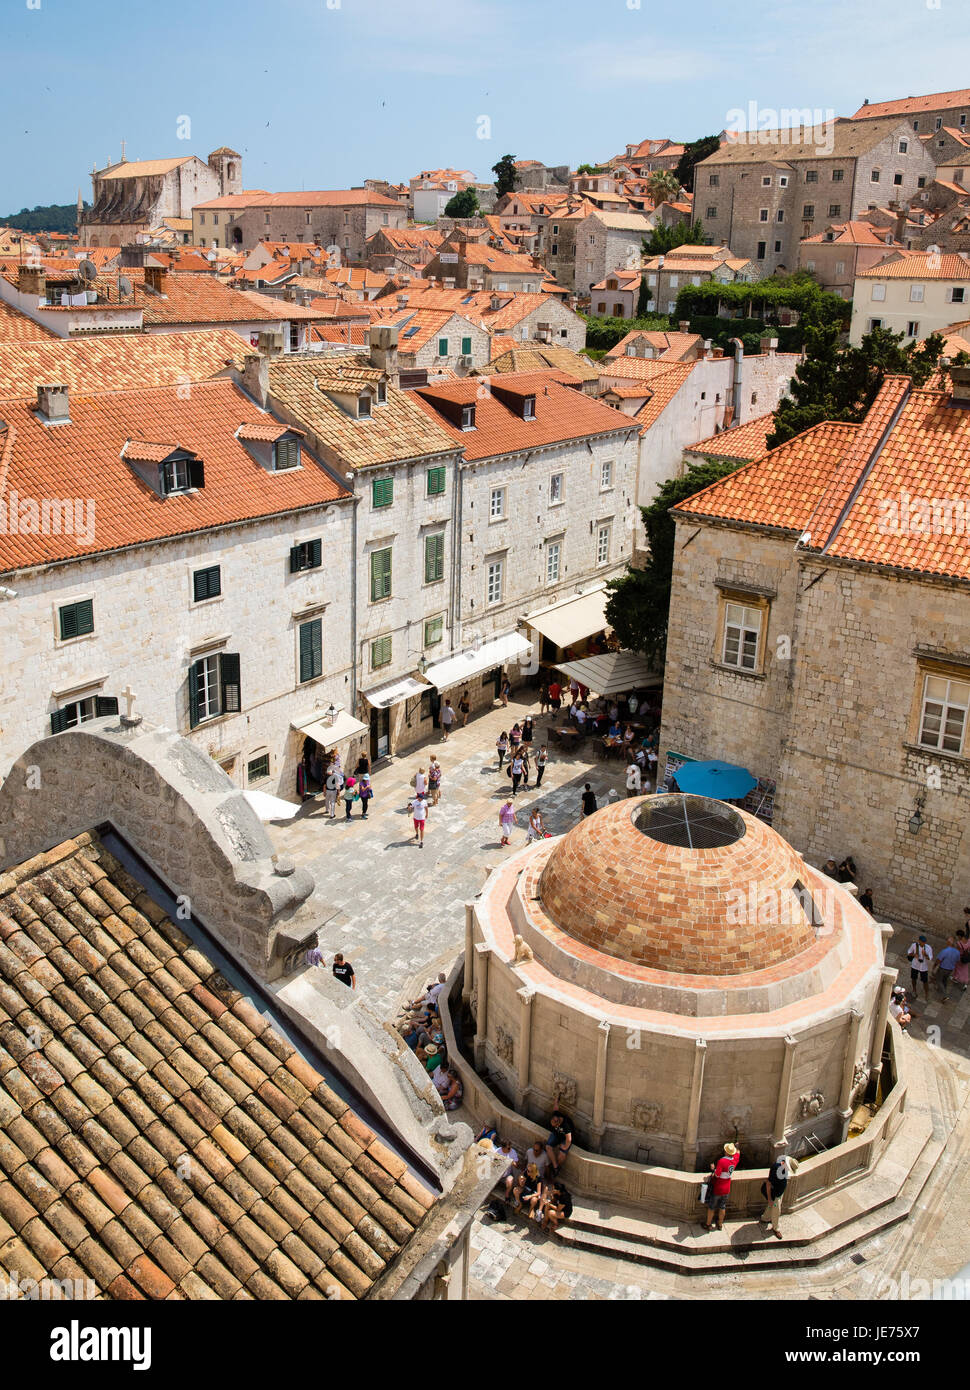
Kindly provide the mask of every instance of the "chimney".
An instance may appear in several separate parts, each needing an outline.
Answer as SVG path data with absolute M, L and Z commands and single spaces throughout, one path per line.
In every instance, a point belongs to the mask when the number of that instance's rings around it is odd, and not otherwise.
M 962 366 L 951 365 L 948 369 L 952 388 L 949 404 L 963 408 L 970 408 L 970 366 L 966 365 Z
M 259 353 L 252 353 L 245 356 L 242 377 L 242 387 L 257 403 L 262 409 L 266 409 L 269 392 L 268 358 Z
M 685 334 L 689 332 L 689 321 L 679 321 L 678 326 L 680 332 Z
M 50 423 L 69 422 L 69 390 L 66 385 L 50 384 L 42 384 L 37 386 L 37 409 L 46 419 Z
M 162 266 L 153 266 L 145 265 L 144 270 L 144 282 L 146 290 L 152 293 L 160 295 L 166 293 L 167 277 L 166 268 Z
M 23 264 L 18 267 L 18 277 L 17 288 L 24 293 L 41 297 L 46 296 L 46 270 L 42 267 L 33 267 Z
M 454 289 L 456 286 L 456 281 L 455 277 L 444 277 L 442 281 L 442 286 L 446 289 Z
M 893 230 L 893 236 L 896 242 L 901 243 L 904 241 L 907 219 L 908 221 L 908 207 L 900 205 L 896 214 L 896 218 Z
M 368 337 L 370 349 L 370 359 L 372 366 L 384 371 L 387 375 L 389 386 L 398 387 L 400 382 L 398 356 L 398 329 L 396 325 L 381 324 L 383 325 L 371 325 Z
M 396 297 L 397 304 L 402 308 L 408 304 L 409 300 L 409 296 L 406 294 L 398 294 Z

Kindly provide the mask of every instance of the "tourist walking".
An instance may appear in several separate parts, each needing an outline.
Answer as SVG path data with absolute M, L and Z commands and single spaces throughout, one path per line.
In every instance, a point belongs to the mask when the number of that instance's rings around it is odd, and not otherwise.
M 534 737 L 534 731 L 533 720 L 531 716 L 527 716 L 522 727 L 522 743 L 527 746 L 532 744 Z
M 365 775 L 369 775 L 371 770 L 369 756 L 362 750 L 354 770 L 354 775 L 360 778 Z
M 368 774 L 362 774 L 358 787 L 359 798 L 362 804 L 361 819 L 366 819 L 368 815 L 368 811 L 374 794 Z
M 343 776 L 337 768 L 332 765 L 326 780 L 324 796 L 326 812 L 330 818 L 335 818 L 335 811 L 337 799 L 344 784 Z
M 950 936 L 937 958 L 937 981 L 943 1002 L 948 1002 L 948 989 L 950 978 L 954 970 L 960 963 L 961 953 L 956 944 L 954 937 Z
M 446 699 L 439 717 L 443 732 L 443 737 L 444 741 L 448 740 L 451 729 L 455 721 L 456 715 L 449 699 Z
M 626 769 L 626 781 L 627 797 L 633 797 L 641 794 L 641 771 L 639 766 L 635 760 L 631 760 Z
M 726 1143 L 721 1157 L 711 1167 L 712 1176 L 708 1179 L 707 1186 L 706 1204 L 708 1208 L 705 1229 L 710 1230 L 716 1212 L 718 1230 L 722 1230 L 729 1196 L 732 1176 L 740 1160 L 740 1152 L 733 1143 Z
M 956 945 L 960 953 L 959 961 L 954 969 L 952 978 L 954 983 L 960 987 L 963 993 L 966 993 L 970 979 L 970 933 L 962 929 L 956 935 Z
M 907 956 L 910 961 L 911 971 L 911 983 L 914 993 L 914 997 L 918 997 L 919 985 L 922 984 L 925 1000 L 929 998 L 928 986 L 930 969 L 933 961 L 933 950 L 928 944 L 926 935 L 919 935 L 918 940 L 912 943 L 907 951 Z
M 582 797 L 582 807 L 581 818 L 585 818 L 595 813 L 597 809 L 596 797 L 591 788 L 591 784 L 587 782 L 584 786 Z
M 440 799 L 440 790 L 442 778 L 441 766 L 434 754 L 429 757 L 428 782 L 428 791 L 431 806 L 437 806 Z
M 523 756 L 520 750 L 516 750 L 511 759 L 509 771 L 511 776 L 512 786 L 511 796 L 514 798 L 518 791 L 523 775 L 525 765 Z
M 351 776 L 347 778 L 342 794 L 345 806 L 345 819 L 349 821 L 352 817 L 352 807 L 355 801 L 359 800 L 359 795 L 355 778 Z
M 520 748 L 520 753 L 523 764 L 523 787 L 528 789 L 531 770 L 530 755 L 530 750 L 528 745 L 523 743 Z
M 561 707 L 562 688 L 558 680 L 553 680 L 549 686 L 550 706 L 554 712 L 558 712 Z
M 519 723 L 515 721 L 509 734 L 510 748 L 513 752 L 520 747 L 522 738 L 522 732 Z
M 780 1218 L 784 1194 L 790 1177 L 794 1176 L 798 1168 L 797 1161 L 783 1154 L 779 1156 L 771 1166 L 761 1190 L 767 1204 L 759 1220 L 763 1224 L 770 1224 L 775 1236 L 781 1239 Z
M 536 777 L 536 781 L 535 785 L 537 790 L 541 787 L 543 778 L 549 759 L 549 755 L 545 744 L 541 744 L 538 752 L 535 756 Z
M 466 727 L 470 709 L 470 695 L 469 691 L 466 687 L 462 692 L 459 701 L 458 709 L 462 719 L 462 727 Z
M 416 842 L 423 850 L 425 829 L 428 809 L 427 802 L 423 795 L 416 795 L 412 803 L 412 816 Z
M 502 731 L 496 741 L 496 746 L 498 754 L 498 765 L 500 772 L 503 766 L 505 758 L 509 750 L 509 737 L 507 731 Z
M 551 707 L 548 682 L 543 680 L 539 693 L 540 716 L 546 713 Z
M 356 981 L 354 969 L 350 963 L 346 961 L 342 953 L 335 953 L 332 969 L 333 976 L 352 989 L 356 989 Z
M 509 697 L 511 693 L 511 685 L 507 674 L 503 674 L 500 689 L 500 697 L 503 707 L 507 707 Z
M 511 830 L 516 823 L 516 816 L 512 802 L 509 798 L 499 810 L 499 819 L 502 845 L 510 845 Z

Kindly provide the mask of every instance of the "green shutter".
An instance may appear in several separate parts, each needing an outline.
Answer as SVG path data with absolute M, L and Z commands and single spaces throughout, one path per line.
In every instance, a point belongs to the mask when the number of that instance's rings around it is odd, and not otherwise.
M 60 636 L 61 640 L 67 640 L 93 632 L 94 628 L 93 613 L 93 601 L 87 600 L 73 604 L 66 605 L 59 610 Z
M 119 714 L 119 702 L 117 697 L 104 697 L 98 696 L 95 700 L 95 711 L 97 719 L 98 718 Z
M 241 712 L 240 658 L 238 654 L 223 653 L 220 657 L 221 701 L 221 713 L 227 713 Z
M 391 595 L 391 549 L 385 549 L 371 553 L 371 600 L 376 601 Z
M 322 619 L 315 619 L 301 624 L 299 631 L 300 653 L 300 682 L 303 683 L 322 675 Z
M 461 340 L 461 354 L 466 356 L 471 355 L 472 349 L 472 341 L 471 337 L 463 337 Z
M 391 505 L 393 501 L 393 478 L 374 479 L 372 486 L 372 503 L 374 508 L 379 508 Z
M 194 663 L 189 669 L 188 677 L 189 697 L 189 722 L 191 728 L 195 728 L 200 722 L 199 707 L 199 663 Z
M 221 572 L 219 566 L 211 566 L 193 573 L 194 600 L 197 602 L 219 596 L 221 592 Z
M 438 343 L 438 355 L 442 357 L 447 357 L 448 353 L 448 343 L 450 341 L 446 338 L 439 338 Z
M 427 470 L 427 495 L 438 495 L 444 493 L 446 486 L 446 470 L 443 466 Z
M 371 645 L 371 664 L 374 669 L 387 665 L 391 662 L 392 654 L 392 636 L 384 636 L 373 641 Z
M 322 562 L 322 540 L 318 538 L 308 543 L 308 553 L 307 568 L 311 568 L 320 567 Z
M 425 537 L 425 582 L 430 583 L 442 579 L 444 575 L 444 533 L 437 533 Z
M 429 646 L 434 645 L 442 640 L 443 634 L 443 626 L 444 620 L 442 616 L 439 616 L 425 621 L 424 629 L 424 645 Z
M 68 710 L 58 710 L 51 713 L 51 731 L 53 735 L 63 731 L 67 728 Z

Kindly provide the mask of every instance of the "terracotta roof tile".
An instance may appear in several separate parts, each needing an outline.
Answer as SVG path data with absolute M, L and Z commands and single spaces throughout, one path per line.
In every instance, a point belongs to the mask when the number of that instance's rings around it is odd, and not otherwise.
M 761 458 L 767 451 L 766 439 L 774 430 L 774 417 L 772 413 L 767 413 L 701 440 L 690 446 L 684 452 L 711 457 L 750 460 Z

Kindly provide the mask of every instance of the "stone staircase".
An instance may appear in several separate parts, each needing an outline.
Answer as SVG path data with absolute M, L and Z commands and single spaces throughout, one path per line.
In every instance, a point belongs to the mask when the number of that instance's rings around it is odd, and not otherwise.
M 873 1169 L 866 1175 L 850 1177 L 810 1204 L 782 1216 L 781 1239 L 751 1216 L 732 1221 L 729 1214 L 722 1231 L 703 1231 L 704 1210 L 698 1205 L 696 1221 L 648 1215 L 585 1195 L 574 1195 L 573 1217 L 556 1237 L 564 1246 L 661 1268 L 678 1274 L 714 1274 L 752 1268 L 815 1267 L 908 1219 L 921 1196 L 944 1149 L 962 1103 L 952 1071 L 938 1048 L 921 1046 L 912 1048 L 906 1119 Z

